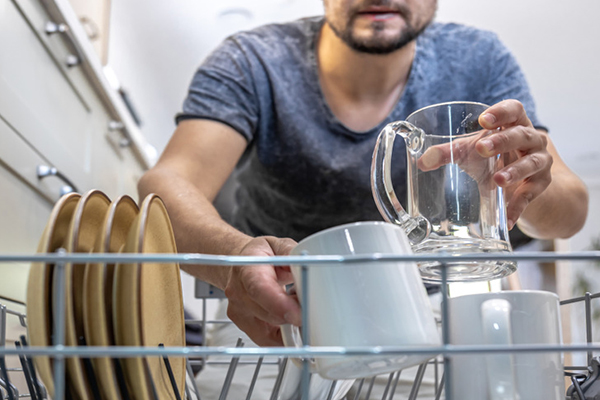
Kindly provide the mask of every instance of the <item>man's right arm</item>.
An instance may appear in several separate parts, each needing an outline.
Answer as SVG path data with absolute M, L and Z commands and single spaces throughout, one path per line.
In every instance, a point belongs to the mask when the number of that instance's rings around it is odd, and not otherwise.
M 180 123 L 156 165 L 142 176 L 138 184 L 138 191 L 141 200 L 150 193 L 157 193 L 166 204 L 174 230 L 178 251 L 188 253 L 224 254 L 237 254 L 251 239 L 223 221 L 214 207 L 212 202 L 237 163 L 246 146 L 245 138 L 225 125 L 217 122 L 202 120 L 187 120 Z M 222 289 L 225 285 L 226 274 L 217 273 L 220 268 L 194 268 L 194 274 Z
M 181 121 L 156 165 L 143 175 L 138 185 L 139 197 L 143 198 L 150 193 L 157 193 L 165 203 L 172 223 L 179 252 L 230 255 L 256 255 L 260 256 L 287 255 L 295 243 L 289 239 L 269 237 L 252 238 L 229 225 L 219 215 L 212 202 L 235 167 L 247 146 L 246 138 L 227 125 L 213 121 L 198 119 Z M 276 326 L 288 322 L 299 323 L 300 311 L 294 299 L 286 295 L 284 285 L 292 280 L 289 270 L 270 266 L 222 267 L 195 265 L 182 265 L 182 269 L 194 276 L 224 290 L 229 300 L 228 316 L 259 345 L 281 345 L 280 338 Z

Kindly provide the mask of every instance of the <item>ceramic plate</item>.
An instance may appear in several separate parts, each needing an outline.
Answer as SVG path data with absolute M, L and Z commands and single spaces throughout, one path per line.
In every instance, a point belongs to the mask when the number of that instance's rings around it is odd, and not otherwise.
M 51 307 L 52 301 L 52 278 L 53 264 L 33 263 L 29 272 L 27 292 L 27 318 L 29 341 L 30 346 L 52 346 L 51 336 L 52 332 L 52 311 Z M 71 193 L 61 197 L 54 206 L 38 246 L 37 253 L 52 253 L 60 248 L 64 248 L 72 218 L 81 196 L 76 193 Z M 34 362 L 38 373 L 47 390 L 50 397 L 54 397 L 54 385 L 51 360 L 47 357 L 35 357 Z
M 185 346 L 185 333 L 182 292 L 179 267 L 177 263 L 147 263 L 143 264 L 118 264 L 115 269 L 113 311 L 115 338 L 118 345 L 158 347 L 160 343 L 166 346 Z M 155 195 L 149 195 L 144 200 L 140 208 L 140 212 L 130 231 L 123 251 L 127 253 L 177 253 L 171 225 L 166 209 L 161 199 Z M 140 358 L 125 358 L 125 375 L 134 399 L 151 399 L 152 383 L 158 399 L 176 399 L 162 358 L 150 357 L 144 360 Z M 185 358 L 169 358 L 180 396 L 184 397 L 185 369 Z
M 87 345 L 94 346 L 110 346 L 115 345 L 112 322 L 112 299 L 114 264 L 96 263 L 90 263 L 85 267 L 83 304 L 84 320 L 84 328 Z M 138 206 L 132 198 L 125 195 L 112 202 L 106 214 L 102 228 L 97 238 L 94 249 L 95 253 L 118 253 L 125 243 L 130 229 L 139 211 Z M 93 364 L 102 398 L 106 400 L 117 400 L 121 398 L 114 367 L 114 360 L 110 358 L 93 358 Z
M 89 253 L 93 251 L 97 238 L 101 231 L 107 210 L 110 204 L 109 198 L 103 193 L 97 190 L 92 190 L 82 196 L 77 206 L 69 231 L 66 249 L 68 253 Z M 81 340 L 84 336 L 84 321 L 83 308 L 85 264 L 78 264 L 66 263 L 65 268 L 64 290 L 66 294 L 65 299 L 65 342 L 67 346 L 86 345 Z M 74 394 L 78 399 L 85 400 L 93 398 L 85 371 L 84 361 L 76 357 L 71 357 L 66 359 L 68 377 Z

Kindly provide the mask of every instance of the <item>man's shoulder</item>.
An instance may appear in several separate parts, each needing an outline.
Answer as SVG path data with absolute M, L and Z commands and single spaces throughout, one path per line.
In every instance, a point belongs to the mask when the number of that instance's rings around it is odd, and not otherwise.
M 323 22 L 323 17 L 308 17 L 289 22 L 268 24 L 249 30 L 239 32 L 229 37 L 228 39 L 237 43 L 242 47 L 263 48 L 273 50 L 278 47 L 287 46 L 295 46 L 312 41 L 316 36 Z
M 447 22 L 434 22 L 426 29 L 422 36 L 423 41 L 430 43 L 431 45 L 449 47 L 454 47 L 459 48 L 465 46 L 469 47 L 474 45 L 495 43 L 499 42 L 497 35 L 490 31 L 463 24 Z

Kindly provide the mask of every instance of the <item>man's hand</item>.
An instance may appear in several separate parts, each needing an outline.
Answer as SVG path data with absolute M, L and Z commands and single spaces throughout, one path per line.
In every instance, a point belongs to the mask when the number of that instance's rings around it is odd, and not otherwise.
M 301 325 L 301 314 L 300 307 L 295 297 L 286 294 L 285 285 L 294 282 L 289 267 L 274 267 L 270 265 L 251 265 L 231 268 L 225 292 L 229 301 L 227 313 L 229 318 L 257 344 L 261 346 L 283 346 L 279 325 L 288 324 Z M 254 238 L 243 248 L 239 255 L 248 256 L 281 256 L 288 255 L 297 242 L 290 239 L 282 239 L 268 236 Z
M 553 157 L 547 150 L 548 142 L 547 134 L 534 128 L 521 103 L 515 100 L 506 100 L 492 106 L 479 117 L 479 123 L 484 129 L 495 130 L 492 134 L 480 139 L 476 145 L 477 152 L 485 157 L 491 157 L 499 154 L 503 155 L 505 166 L 494 174 L 493 179 L 497 185 L 504 188 L 507 201 L 507 210 L 508 228 L 512 228 L 529 203 L 540 195 L 550 184 L 552 180 L 551 167 L 553 163 Z
M 418 161 L 418 168 L 424 171 L 431 171 L 451 162 L 457 164 L 484 188 L 494 184 L 504 188 L 507 205 L 508 229 L 512 228 L 529 203 L 540 195 L 552 182 L 551 167 L 554 159 L 547 149 L 548 143 L 547 134 L 534 128 L 521 103 L 515 100 L 506 100 L 492 106 L 479 116 L 479 123 L 485 130 L 475 135 L 453 140 L 451 145 L 439 145 L 428 148 Z M 505 166 L 489 177 L 488 158 L 502 155 Z

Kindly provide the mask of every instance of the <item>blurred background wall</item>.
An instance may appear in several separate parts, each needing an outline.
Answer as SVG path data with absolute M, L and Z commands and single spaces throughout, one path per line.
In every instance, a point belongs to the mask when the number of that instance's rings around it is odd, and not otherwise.
M 541 0 L 440 0 L 437 20 L 459 22 L 494 31 L 513 52 L 523 68 L 537 102 L 538 112 L 543 123 L 548 126 L 553 140 L 565 160 L 587 183 L 591 196 L 591 211 L 585 228 L 571 240 L 558 242 L 558 250 L 588 250 L 600 233 L 600 124 L 595 120 L 600 113 L 600 45 L 600 26 L 597 22 L 600 6 L 599 0 L 573 0 L 567 3 Z M 284 21 L 323 13 L 321 0 L 223 0 L 216 2 L 205 0 L 172 0 L 168 2 L 156 0 L 112 0 L 107 64 L 127 92 L 141 119 L 143 132 L 160 154 L 174 129 L 173 117 L 179 111 L 194 71 L 211 50 L 225 37 L 237 31 L 272 22 Z M 591 263 L 576 264 L 564 285 L 576 287 L 580 278 L 593 289 L 600 290 L 599 269 Z M 186 299 L 191 296 L 190 282 L 186 280 Z
M 585 229 L 570 242 L 574 249 L 585 248 L 590 242 L 590 237 L 600 234 L 600 127 L 596 119 L 600 112 L 600 26 L 597 22 L 600 6 L 599 0 L 574 0 L 567 3 L 542 0 L 439 0 L 438 20 L 460 22 L 494 31 L 513 52 L 522 66 L 537 102 L 539 117 L 549 128 L 554 142 L 568 165 L 584 178 L 592 193 L 592 212 Z M 160 154 L 174 129 L 173 115 L 179 111 L 194 71 L 210 51 L 225 37 L 235 32 L 271 22 L 284 21 L 322 13 L 322 0 L 224 0 L 216 2 L 204 0 L 174 0 L 167 2 L 155 0 L 113 0 L 109 41 L 108 63 L 128 93 L 142 120 L 142 130 Z

